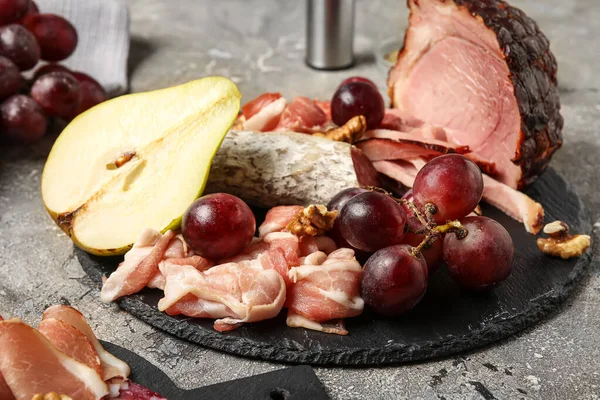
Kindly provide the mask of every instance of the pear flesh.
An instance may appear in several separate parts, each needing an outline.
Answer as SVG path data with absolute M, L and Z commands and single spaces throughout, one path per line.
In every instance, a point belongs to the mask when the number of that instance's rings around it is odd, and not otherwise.
M 99 255 L 118 255 L 128 251 L 144 227 L 164 231 L 178 226 L 185 211 L 191 202 L 202 194 L 207 180 L 212 160 L 239 111 L 241 94 L 230 80 L 220 77 L 209 77 L 166 89 L 123 96 L 100 104 L 77 117 L 62 132 L 49 154 L 42 177 L 42 197 L 47 210 L 58 225 L 69 235 L 76 245 L 91 253 Z

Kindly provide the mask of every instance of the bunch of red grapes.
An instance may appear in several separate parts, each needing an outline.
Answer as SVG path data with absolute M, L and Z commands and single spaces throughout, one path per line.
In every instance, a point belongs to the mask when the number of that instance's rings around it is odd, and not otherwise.
M 463 288 L 474 290 L 487 290 L 497 285 L 508 277 L 512 269 L 514 246 L 510 234 L 497 222 L 484 216 L 470 216 L 480 201 L 483 191 L 483 181 L 481 171 L 475 163 L 461 155 L 453 154 L 435 158 L 424 166 L 416 176 L 413 187 L 400 201 L 384 193 L 360 188 L 350 188 L 339 193 L 328 204 L 327 209 L 340 211 L 330 234 L 339 247 L 353 248 L 359 259 L 366 260 L 361 287 L 361 296 L 372 309 L 383 315 L 398 315 L 411 309 L 424 297 L 429 277 L 444 261 L 452 278 Z M 355 116 L 364 114 L 369 130 L 379 126 L 385 113 L 384 101 L 374 83 L 363 77 L 355 77 L 344 80 L 331 99 L 332 119 L 339 127 Z M 423 224 L 426 207 L 436 212 Z M 451 229 L 437 231 L 437 225 Z M 426 245 L 415 251 L 422 242 Z M 422 218 L 417 218 L 415 208 Z
M 70 22 L 58 15 L 41 13 L 33 0 L 0 0 L 0 136 L 14 142 L 27 144 L 40 140 L 46 133 L 50 117 L 58 117 L 68 122 L 81 113 L 106 99 L 106 94 L 102 86 L 93 78 L 81 72 L 71 70 L 55 62 L 63 60 L 70 56 L 76 48 L 78 38 L 76 30 Z M 31 80 L 27 80 L 22 73 L 33 69 L 40 60 L 50 62 L 35 71 Z

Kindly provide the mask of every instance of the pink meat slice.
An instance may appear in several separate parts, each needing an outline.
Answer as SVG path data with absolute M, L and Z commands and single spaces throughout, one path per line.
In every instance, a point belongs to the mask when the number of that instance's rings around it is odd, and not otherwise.
M 83 400 L 98 400 L 109 394 L 107 385 L 95 370 L 69 357 L 59 350 L 41 333 L 17 319 L 0 322 L 0 342 L 2 346 L 0 353 L 0 372 L 3 376 L 14 397 L 18 400 L 29 400 L 36 394 L 41 393 L 56 392 L 67 395 L 74 399 Z
M 290 131 L 306 133 L 310 133 L 325 130 L 329 120 L 324 111 L 312 100 L 306 97 L 299 96 L 295 98 L 284 110 L 276 130 L 281 131 Z
M 174 231 L 167 231 L 163 236 L 158 232 L 151 229 L 144 229 L 136 242 L 130 251 L 126 253 L 124 260 L 114 272 L 105 281 L 101 290 L 100 297 L 103 302 L 112 302 L 120 297 L 136 293 L 143 289 L 157 273 L 159 263 L 163 258 L 166 251 L 171 241 L 175 236 Z
M 121 390 L 119 396 L 114 399 L 118 400 L 167 400 L 167 399 L 145 387 L 131 381 L 127 383 L 127 389 Z
M 360 297 L 360 280 L 362 273 L 362 268 L 354 257 L 354 250 L 343 248 L 333 252 L 328 256 L 322 252 L 315 252 L 304 258 L 301 266 L 291 268 L 289 274 L 293 284 L 288 291 L 286 305 L 289 309 L 288 318 L 288 326 L 302 326 L 309 329 L 325 331 L 322 323 L 356 316 L 362 313 L 364 306 L 364 302 Z M 338 331 L 332 332 L 343 335 L 348 333 L 341 327 Z M 328 327 L 338 325 L 334 323 Z
M 242 123 L 242 126 L 244 130 L 260 132 L 266 132 L 274 130 L 278 125 L 280 121 L 287 104 L 286 100 L 283 98 L 279 98 L 270 103 L 267 104 L 255 114 Z
M 299 249 L 300 257 L 305 257 L 313 253 L 322 252 L 328 255 L 337 249 L 337 245 L 336 245 L 334 240 L 326 236 L 302 236 L 299 241 Z
M 52 318 L 47 318 L 42 321 L 38 327 L 38 331 L 44 335 L 56 348 L 68 356 L 96 371 L 97 374 L 102 377 L 102 371 L 100 358 L 91 341 L 81 332 L 69 324 L 61 320 Z
M 82 313 L 72 307 L 63 305 L 56 305 L 48 308 L 44 313 L 42 318 L 42 322 L 49 320 L 58 320 L 67 323 L 87 337 L 94 348 L 100 360 L 103 380 L 108 381 L 114 379 L 119 379 L 124 380 L 128 379 L 130 372 L 129 366 L 123 361 L 119 359 L 104 349 L 90 327 Z
M 223 264 L 214 267 L 205 272 L 201 272 L 190 266 L 165 265 L 161 266 L 163 275 L 167 278 L 164 293 L 165 297 L 160 300 L 158 306 L 160 311 L 165 311 L 170 315 L 175 315 L 186 312 L 197 318 L 217 318 L 214 324 L 214 328 L 219 331 L 226 331 L 237 328 L 243 323 L 254 322 L 275 317 L 283 306 L 286 294 L 286 286 L 284 280 L 278 272 L 272 269 L 264 269 L 260 259 L 269 256 L 263 253 L 255 260 Z M 180 308 L 177 303 L 185 301 Z M 190 294 L 196 298 L 195 303 Z
M 411 10 L 410 23 L 403 51 L 396 66 L 390 72 L 388 82 L 393 105 L 403 113 L 414 118 L 445 129 L 448 140 L 456 145 L 467 146 L 481 159 L 496 165 L 499 181 L 515 189 L 521 177 L 521 169 L 510 160 L 515 159 L 520 137 L 521 119 L 513 86 L 509 78 L 511 74 L 506 63 L 494 31 L 486 28 L 481 19 L 473 17 L 466 8 L 459 7 L 452 1 L 428 0 L 409 0 Z
M 259 237 L 263 237 L 267 234 L 273 232 L 278 232 L 284 230 L 286 227 L 303 208 L 302 206 L 293 205 L 291 206 L 277 206 L 270 209 L 266 214 L 264 222 L 258 227 Z

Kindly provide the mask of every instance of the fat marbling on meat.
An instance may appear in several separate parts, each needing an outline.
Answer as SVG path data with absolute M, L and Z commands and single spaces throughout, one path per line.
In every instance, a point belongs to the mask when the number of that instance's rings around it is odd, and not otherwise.
M 393 106 L 415 119 L 444 128 L 451 143 L 468 146 L 480 158 L 495 165 L 498 174 L 496 178 L 512 188 L 520 188 L 534 181 L 546 168 L 552 155 L 561 145 L 563 120 L 561 116 L 556 74 L 557 65 L 546 38 L 534 21 L 518 9 L 500 0 L 409 0 L 410 14 L 409 26 L 396 65 L 389 71 L 388 88 Z

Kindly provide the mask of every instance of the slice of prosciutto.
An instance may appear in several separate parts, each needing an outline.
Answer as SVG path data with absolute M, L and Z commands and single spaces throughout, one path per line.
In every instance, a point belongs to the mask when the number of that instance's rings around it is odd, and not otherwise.
M 285 301 L 286 293 L 286 285 L 279 272 L 273 269 L 263 269 L 262 259 L 268 257 L 268 252 L 260 255 L 256 260 L 244 261 L 219 265 L 212 268 L 205 272 L 201 272 L 190 266 L 181 266 L 166 264 L 161 266 L 163 275 L 167 278 L 164 293 L 165 297 L 160 300 L 158 304 L 159 310 L 171 315 L 183 314 L 194 318 L 216 318 L 214 325 L 215 330 L 223 332 L 235 329 L 244 323 L 258 321 L 275 317 L 280 311 Z
M 121 389 L 119 396 L 114 399 L 116 400 L 167 400 L 167 399 L 156 393 L 144 387 L 133 382 L 128 382 L 126 389 Z
M 94 348 L 99 359 L 102 373 L 102 378 L 106 381 L 117 378 L 124 380 L 128 379 L 130 372 L 129 366 L 124 362 L 105 350 L 93 332 L 86 319 L 80 312 L 72 307 L 63 305 L 56 305 L 48 308 L 44 313 L 42 319 L 42 325 L 49 320 L 56 320 L 64 322 L 68 324 L 83 334 L 87 338 Z
M 286 302 L 288 309 L 287 325 L 293 327 L 303 327 L 309 329 L 344 335 L 348 333 L 341 323 L 341 319 L 360 315 L 364 307 L 364 302 L 360 297 L 360 280 L 362 273 L 362 268 L 354 257 L 354 250 L 343 248 L 333 252 L 328 256 L 322 252 L 316 252 L 304 257 L 302 265 L 290 269 L 289 274 L 293 284 L 289 290 Z
M 278 125 L 287 104 L 286 100 L 278 93 L 265 93 L 243 106 L 242 109 L 244 120 L 237 127 L 244 130 L 250 130 L 260 132 L 266 132 L 274 130 Z
M 0 353 L 0 372 L 3 376 L 14 397 L 18 400 L 30 400 L 35 394 L 53 392 L 67 395 L 74 399 L 81 400 L 100 400 L 109 394 L 108 387 L 105 382 L 95 370 L 61 352 L 42 334 L 17 318 L 0 322 L 0 342 L 2 346 Z
M 285 109 L 281 115 L 281 118 L 275 130 L 282 131 L 291 131 L 305 133 L 321 132 L 326 130 L 331 123 L 328 117 L 321 107 L 318 106 L 315 101 L 308 98 L 299 96 L 295 98 Z
M 158 270 L 158 264 L 162 260 L 167 249 L 171 241 L 175 236 L 174 231 L 167 231 L 163 236 L 157 231 L 147 228 L 142 231 L 140 236 L 130 251 L 125 254 L 124 260 L 103 284 L 100 295 L 102 302 L 112 302 L 120 297 L 136 293 L 144 288 L 156 274 Z
M 258 227 L 259 237 L 263 237 L 269 233 L 283 231 L 286 227 L 303 208 L 302 206 L 294 205 L 289 206 L 277 206 L 270 209 L 266 214 L 264 222 Z

